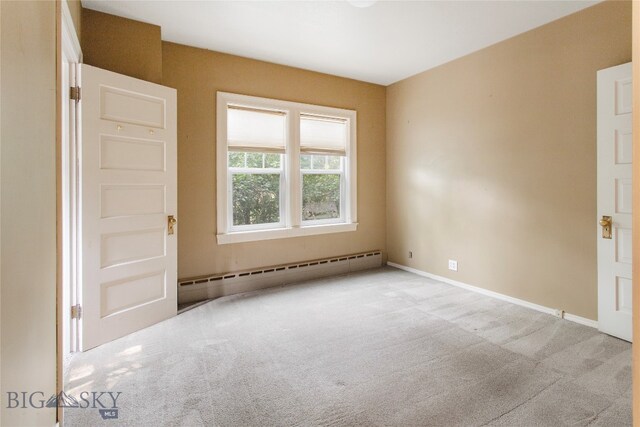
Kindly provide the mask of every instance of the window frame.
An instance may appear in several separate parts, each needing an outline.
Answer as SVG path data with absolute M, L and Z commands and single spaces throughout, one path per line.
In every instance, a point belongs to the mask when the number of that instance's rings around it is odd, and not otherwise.
M 352 231 L 357 230 L 357 111 L 222 92 L 217 92 L 216 131 L 216 186 L 217 243 L 223 244 Z M 281 212 L 280 224 L 260 224 L 245 226 L 233 226 L 231 178 L 231 173 L 228 162 L 228 153 L 227 140 L 227 109 L 229 105 L 285 112 L 286 125 L 285 152 L 282 157 L 281 166 L 280 212 Z M 302 178 L 304 174 L 300 167 L 300 114 L 308 114 L 346 119 L 348 139 L 346 149 L 346 154 L 342 160 L 342 181 L 341 190 L 344 194 L 344 206 L 340 206 L 340 218 L 324 220 L 302 220 Z

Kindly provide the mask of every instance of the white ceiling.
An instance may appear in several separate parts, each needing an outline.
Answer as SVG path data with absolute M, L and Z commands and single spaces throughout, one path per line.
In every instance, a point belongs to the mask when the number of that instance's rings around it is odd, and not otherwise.
M 162 26 L 163 40 L 385 85 L 395 82 L 598 3 L 592 1 L 380 1 L 367 8 L 357 7 L 345 1 L 224 1 L 82 0 L 84 7 Z

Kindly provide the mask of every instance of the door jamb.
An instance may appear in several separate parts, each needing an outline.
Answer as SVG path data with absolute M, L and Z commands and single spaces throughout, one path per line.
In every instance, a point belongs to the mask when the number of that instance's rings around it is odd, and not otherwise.
M 636 344 L 632 346 L 632 407 L 633 423 L 634 427 L 640 427 L 640 344 L 640 297 L 640 257 L 636 254 L 640 254 L 640 167 L 636 167 L 640 164 L 640 113 L 640 84 L 636 83 L 640 81 L 640 43 L 636 42 L 640 39 L 640 1 L 632 1 L 632 49 L 633 109 L 634 113 L 632 118 L 633 136 L 633 162 L 636 166 L 633 170 L 632 222 L 633 226 L 632 233 L 632 241 L 633 266 L 632 270 L 633 278 L 633 300 L 632 304 L 633 316 L 633 337 Z
M 56 68 L 57 76 L 56 118 L 57 124 L 56 163 L 57 267 L 56 293 L 57 349 L 56 355 L 57 376 L 56 387 L 58 392 L 63 391 L 65 362 L 71 353 L 78 350 L 78 325 L 71 318 L 71 306 L 76 302 L 78 285 L 77 280 L 77 230 L 78 188 L 77 159 L 78 112 L 76 106 L 70 99 L 70 87 L 77 83 L 77 75 L 82 58 L 82 53 L 77 33 L 66 1 L 56 2 L 57 40 Z M 63 415 L 61 408 L 57 408 L 57 419 L 61 424 Z

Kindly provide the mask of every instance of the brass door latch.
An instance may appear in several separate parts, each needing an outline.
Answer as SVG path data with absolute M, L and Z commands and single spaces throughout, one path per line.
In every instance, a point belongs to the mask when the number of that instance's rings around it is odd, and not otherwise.
M 612 237 L 612 217 L 610 216 L 603 216 L 601 220 L 599 222 L 602 228 L 602 238 L 607 239 L 611 239 Z
M 177 223 L 177 220 L 174 215 L 169 215 L 168 218 L 168 235 L 173 235 L 174 233 L 174 227 Z

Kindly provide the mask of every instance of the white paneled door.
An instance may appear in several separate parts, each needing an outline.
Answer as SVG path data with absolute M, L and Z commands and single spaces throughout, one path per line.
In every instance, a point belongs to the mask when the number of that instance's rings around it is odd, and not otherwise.
M 82 315 L 81 348 L 86 350 L 173 316 L 177 313 L 177 228 L 173 221 L 177 216 L 177 155 L 176 90 L 86 65 L 81 66 L 81 148 L 80 161 L 82 261 L 81 286 Z
M 598 323 L 600 330 L 608 334 L 630 341 L 632 337 L 632 232 L 631 224 L 632 164 L 632 67 L 629 63 L 599 71 L 597 77 L 597 206 L 598 295 Z

